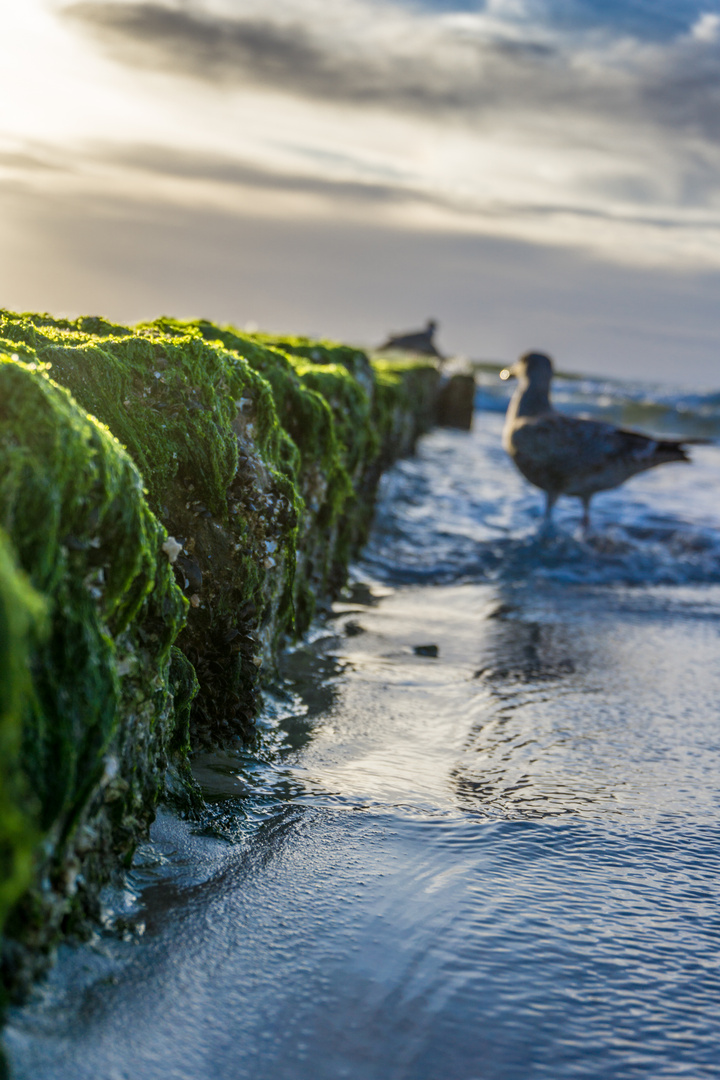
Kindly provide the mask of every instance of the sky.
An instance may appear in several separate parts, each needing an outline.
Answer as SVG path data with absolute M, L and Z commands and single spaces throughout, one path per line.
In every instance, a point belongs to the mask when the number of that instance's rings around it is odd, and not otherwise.
M 720 0 L 152 0 L 23 0 L 3 13 L 4 56 L 0 79 L 0 307 L 72 315 L 92 313 L 131 323 L 165 313 L 376 345 L 388 334 L 440 320 L 439 345 L 447 352 L 506 362 L 529 348 L 549 351 L 564 369 L 718 388 L 720 369 Z

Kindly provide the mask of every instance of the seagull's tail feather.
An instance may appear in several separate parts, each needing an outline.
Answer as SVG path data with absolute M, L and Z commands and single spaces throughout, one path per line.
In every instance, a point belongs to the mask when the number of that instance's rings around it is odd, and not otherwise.
M 696 437 L 689 437 L 688 438 L 661 440 L 657 440 L 654 456 L 660 457 L 662 461 L 690 461 L 691 459 L 686 448 L 690 446 L 703 445 L 712 445 L 716 440 L 706 438 Z
M 657 464 L 674 461 L 683 461 L 688 462 L 691 460 L 687 452 L 685 447 L 692 440 L 658 440 L 653 450 L 653 458 Z
M 676 440 L 670 440 L 680 445 L 716 445 L 718 440 L 716 439 L 704 437 L 689 437 Z

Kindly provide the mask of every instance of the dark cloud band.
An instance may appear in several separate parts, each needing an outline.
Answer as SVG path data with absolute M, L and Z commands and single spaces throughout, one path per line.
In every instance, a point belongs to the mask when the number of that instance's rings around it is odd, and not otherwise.
M 127 3 L 81 0 L 63 9 L 63 15 L 94 33 L 116 58 L 129 65 L 152 68 L 213 83 L 262 86 L 324 101 L 371 106 L 375 105 L 425 113 L 474 110 L 492 104 L 499 88 L 490 69 L 495 60 L 523 70 L 522 81 L 531 74 L 528 70 L 552 57 L 553 49 L 541 42 L 509 40 L 492 43 L 457 38 L 435 44 L 446 47 L 445 55 L 436 55 L 428 44 L 415 50 L 376 47 L 369 42 L 340 40 L 316 32 L 308 21 L 281 22 L 270 18 L 246 17 L 229 18 L 184 8 L 173 8 L 150 2 Z
M 227 17 L 193 6 L 175 7 L 149 0 L 119 3 L 106 0 L 79 0 L 63 9 L 63 16 L 95 34 L 110 53 L 126 65 L 153 69 L 223 86 L 257 86 L 336 104 L 383 108 L 429 116 L 446 114 L 495 122 L 521 110 L 526 116 L 569 115 L 623 124 L 653 124 L 659 128 L 694 132 L 716 143 L 720 138 L 720 50 L 717 41 L 697 39 L 689 31 L 661 45 L 625 38 L 617 50 L 609 31 L 584 37 L 528 24 L 504 34 L 489 24 L 477 31 L 389 3 L 386 10 L 403 23 L 385 36 L 380 24 L 370 34 L 339 22 L 319 25 L 317 15 L 297 5 L 293 18 L 276 14 Z
M 559 217 L 618 225 L 646 226 L 663 231 L 681 231 L 689 226 L 684 212 L 655 214 L 649 205 L 623 213 L 593 205 L 579 197 L 576 202 L 504 202 L 455 197 L 417 188 L 397 180 L 391 183 L 342 179 L 296 172 L 279 172 L 248 161 L 218 154 L 192 152 L 138 143 L 120 144 L 95 143 L 73 152 L 74 161 L 100 162 L 118 169 L 133 169 L 149 175 L 232 186 L 238 190 L 306 195 L 325 200 L 340 215 L 349 204 L 368 208 L 422 206 L 461 215 L 470 228 L 472 223 L 512 214 L 517 219 L 536 220 Z M 704 218 L 693 217 L 692 225 L 710 234 L 720 232 L 717 216 L 709 215 Z

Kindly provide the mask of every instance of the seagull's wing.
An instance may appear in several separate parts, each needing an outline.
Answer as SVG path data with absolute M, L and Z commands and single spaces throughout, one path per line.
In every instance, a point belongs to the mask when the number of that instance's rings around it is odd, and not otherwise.
M 512 434 L 516 463 L 533 482 L 546 489 L 575 493 L 591 488 L 612 487 L 636 473 L 666 461 L 687 460 L 687 456 L 678 441 L 656 439 L 602 422 L 550 413 L 518 425 Z
M 552 413 L 518 426 L 514 436 L 517 449 L 559 467 L 566 463 L 575 467 L 582 465 L 589 467 L 602 464 L 617 456 L 638 458 L 651 454 L 659 443 L 643 435 L 617 428 L 607 423 Z

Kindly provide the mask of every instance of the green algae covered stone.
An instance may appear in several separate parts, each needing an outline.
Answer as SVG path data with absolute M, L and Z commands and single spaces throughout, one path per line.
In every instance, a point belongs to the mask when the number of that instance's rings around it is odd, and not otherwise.
M 95 910 L 97 886 L 130 857 L 139 838 L 145 833 L 164 783 L 170 745 L 175 735 L 175 712 L 170 677 L 171 647 L 183 624 L 186 606 L 164 548 L 168 534 L 147 506 L 139 472 L 112 434 L 83 410 L 38 366 L 0 355 L 0 521 L 16 560 L 46 609 L 47 633 L 34 642 L 29 661 L 33 690 L 23 708 L 18 780 L 32 796 L 42 844 L 36 848 L 35 884 L 9 915 L 3 958 L 6 981 L 17 984 L 59 933 Z
M 0 694 L 0 933 L 10 909 L 31 882 L 34 848 L 39 838 L 35 817 L 35 804 L 20 766 L 24 719 L 30 708 L 33 690 L 30 674 L 30 661 L 33 644 L 42 634 L 45 625 L 46 605 L 19 568 L 6 535 L 0 529 L 0 686 L 3 690 Z
M 52 376 L 117 436 L 141 472 L 149 506 L 179 544 L 175 569 L 177 582 L 190 603 L 187 625 L 176 644 L 195 669 L 200 687 L 191 709 L 190 734 L 195 746 L 252 738 L 260 685 L 272 674 L 274 658 L 283 640 L 304 632 L 317 610 L 343 587 L 349 561 L 367 536 L 380 471 L 395 458 L 410 451 L 418 434 L 429 427 L 438 374 L 432 363 L 399 361 L 372 362 L 362 350 L 331 342 L 247 333 L 201 320 L 186 322 L 165 318 L 130 329 L 93 318 L 68 320 L 0 312 L 0 338 L 27 360 L 51 365 Z
M 192 805 L 193 791 L 188 759 L 191 748 L 253 739 L 261 685 L 271 677 L 282 642 L 305 631 L 316 611 L 336 595 L 369 528 L 380 471 L 412 446 L 431 422 L 439 372 L 425 361 L 370 360 L 362 350 L 334 343 L 247 333 L 201 320 L 189 323 L 166 318 L 130 329 L 91 316 L 75 320 L 0 312 L 0 525 L 7 537 L 2 580 L 43 608 L 45 622 L 22 621 L 19 602 L 13 641 L 25 643 L 25 698 L 3 716 L 0 737 L 8 743 L 6 801 L 0 805 L 0 843 L 9 871 L 3 958 L 5 984 L 22 990 L 42 967 L 53 943 L 97 913 L 98 887 L 131 858 L 161 795 Z

